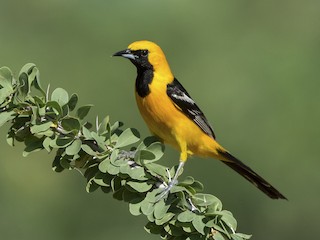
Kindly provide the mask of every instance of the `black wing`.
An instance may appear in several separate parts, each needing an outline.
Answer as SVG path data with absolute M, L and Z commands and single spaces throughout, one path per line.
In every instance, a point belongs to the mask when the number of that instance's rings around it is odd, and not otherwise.
M 199 108 L 194 101 L 190 96 L 188 93 L 176 78 L 175 78 L 173 82 L 167 85 L 167 94 L 171 99 L 174 103 L 177 108 L 181 111 L 196 124 L 207 134 L 211 137 L 215 139 L 215 136 L 212 128 L 203 113 Z

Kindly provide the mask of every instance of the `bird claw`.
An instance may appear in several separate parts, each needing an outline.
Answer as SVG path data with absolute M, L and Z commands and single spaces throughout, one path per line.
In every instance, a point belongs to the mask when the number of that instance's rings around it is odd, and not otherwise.
M 189 198 L 187 199 L 190 205 L 190 211 L 195 212 L 201 213 L 200 212 L 200 211 L 193 203 L 191 199 L 192 198 Z
M 166 183 L 162 185 L 166 185 L 164 189 L 160 194 L 160 195 L 157 196 L 156 201 L 157 202 L 166 197 L 169 193 L 173 186 L 174 188 L 175 184 L 176 186 L 178 182 L 177 180 L 172 180 L 174 181 L 170 181 L 167 185 Z
M 118 158 L 133 159 L 134 159 L 136 152 L 136 150 L 132 151 L 125 151 L 123 150 L 119 152 Z
M 167 184 L 164 180 L 159 187 L 160 188 L 164 188 L 164 189 L 158 196 L 156 200 L 156 202 L 160 201 L 160 200 L 168 195 L 173 186 L 177 185 L 178 184 L 178 180 L 174 177 L 172 180 L 171 174 L 169 170 L 170 169 L 166 169 L 167 174 L 168 176 L 168 180 L 169 180 Z
M 168 194 L 172 188 L 173 187 L 178 184 L 178 180 L 177 180 L 182 168 L 183 168 L 185 162 L 181 161 L 180 162 L 173 178 L 172 178 L 169 170 L 167 168 L 166 171 L 168 175 L 168 184 L 167 184 L 164 182 L 162 183 L 165 187 L 164 191 L 157 197 L 157 201 L 161 200 L 163 198 L 168 195 Z

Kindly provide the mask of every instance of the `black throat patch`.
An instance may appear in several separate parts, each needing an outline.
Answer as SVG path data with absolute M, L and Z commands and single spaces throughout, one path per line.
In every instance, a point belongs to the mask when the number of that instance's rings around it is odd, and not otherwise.
M 153 68 L 142 69 L 137 67 L 137 76 L 135 85 L 136 89 L 137 92 L 140 97 L 145 97 L 150 93 L 149 84 L 152 82 L 154 74 L 153 73 Z
M 131 54 L 132 53 L 134 57 L 129 60 L 136 66 L 137 70 L 137 76 L 135 85 L 136 89 L 137 92 L 140 97 L 146 97 L 150 92 L 149 85 L 152 81 L 154 76 L 154 69 L 152 65 L 149 61 L 148 58 L 149 52 L 146 48 L 141 50 L 131 50 Z

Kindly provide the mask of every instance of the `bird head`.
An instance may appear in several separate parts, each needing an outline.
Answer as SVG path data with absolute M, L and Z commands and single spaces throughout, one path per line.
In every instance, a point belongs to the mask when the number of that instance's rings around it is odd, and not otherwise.
M 142 40 L 144 41 L 137 41 L 130 44 L 127 49 L 117 52 L 112 56 L 120 56 L 128 59 L 136 66 L 138 70 L 151 69 L 158 72 L 163 71 L 169 71 L 170 75 L 171 72 L 165 56 L 161 48 L 156 44 L 150 41 Z

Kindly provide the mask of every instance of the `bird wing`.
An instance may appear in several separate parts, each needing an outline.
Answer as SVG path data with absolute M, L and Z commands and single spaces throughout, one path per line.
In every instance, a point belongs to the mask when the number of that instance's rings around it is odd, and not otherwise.
M 175 106 L 197 125 L 203 130 L 206 134 L 215 139 L 215 135 L 211 126 L 201 110 L 200 109 L 196 104 L 194 100 L 192 99 L 188 93 L 176 78 L 175 77 L 173 82 L 167 85 L 167 94 L 173 102 Z

